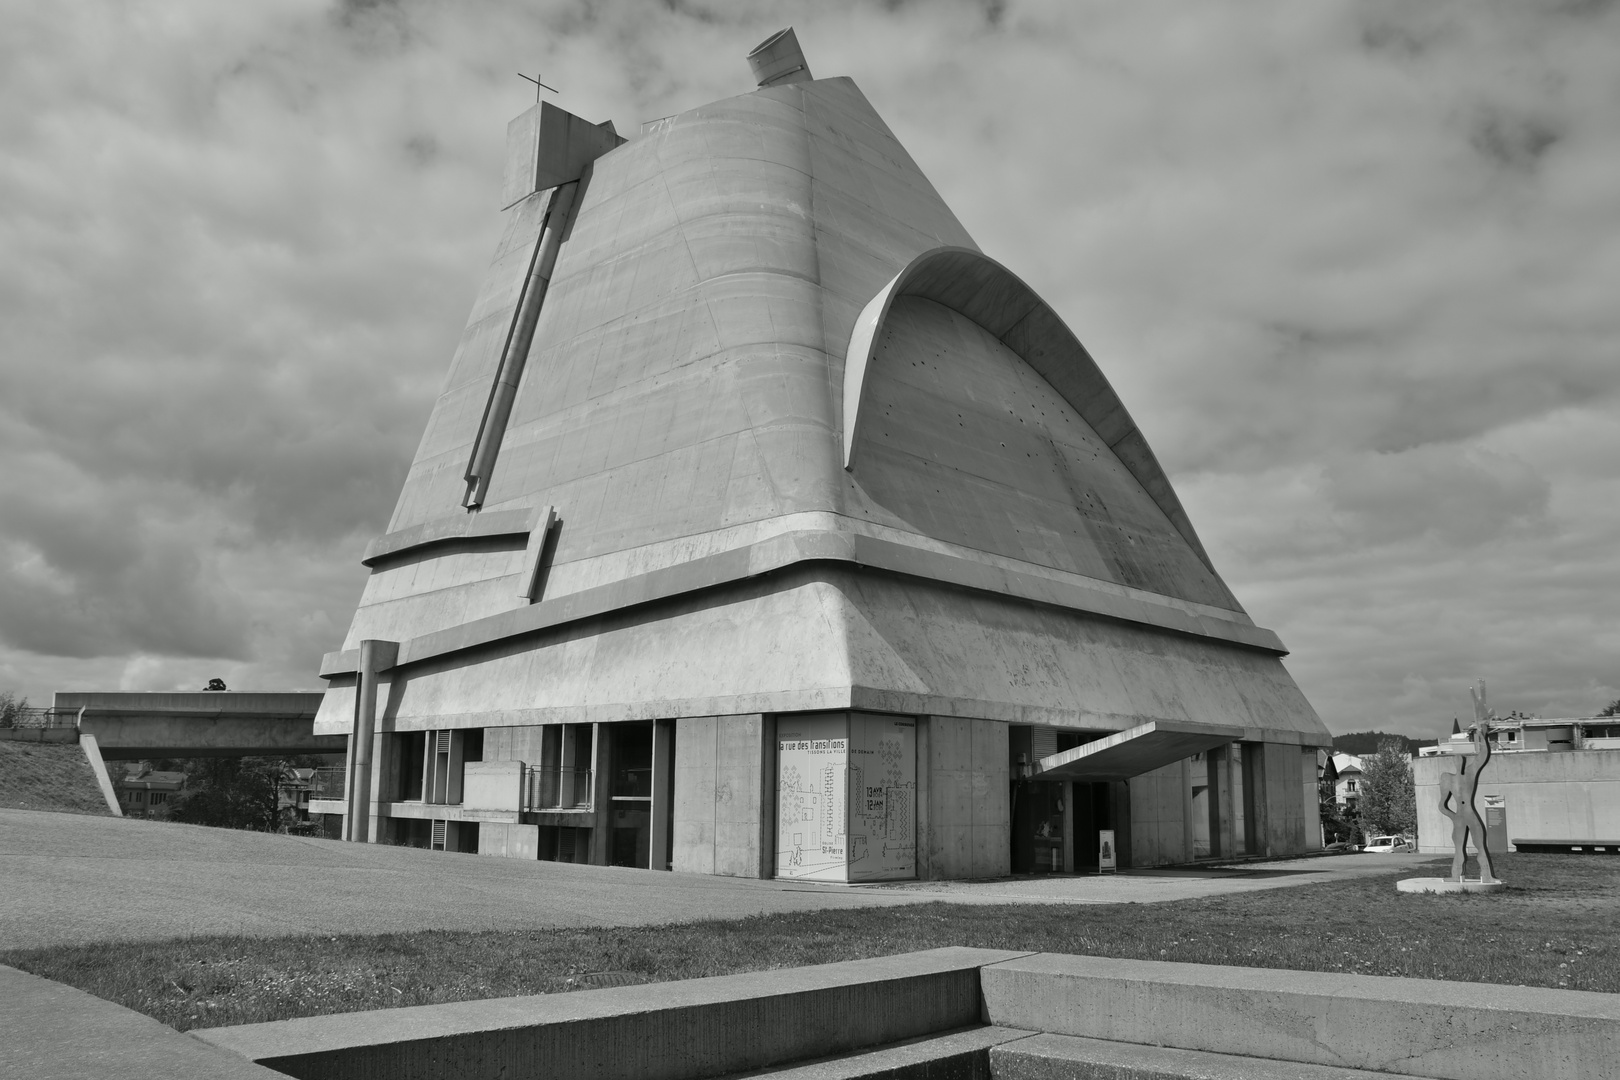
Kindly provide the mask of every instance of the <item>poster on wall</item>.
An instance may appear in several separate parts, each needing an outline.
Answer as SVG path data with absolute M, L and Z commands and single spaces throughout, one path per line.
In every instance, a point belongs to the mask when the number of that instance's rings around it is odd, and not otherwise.
M 1099 830 L 1099 873 L 1117 872 L 1117 856 L 1114 830 Z
M 856 714 L 850 716 L 849 775 L 848 881 L 869 881 L 908 879 L 916 876 L 916 737 L 914 719 Z
M 849 722 L 845 713 L 783 717 L 779 719 L 778 745 L 776 877 L 780 878 L 845 882 L 848 878 L 848 804 Z

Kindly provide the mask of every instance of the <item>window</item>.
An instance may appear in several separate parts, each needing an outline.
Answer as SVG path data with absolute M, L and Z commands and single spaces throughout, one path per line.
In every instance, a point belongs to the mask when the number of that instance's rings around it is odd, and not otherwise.
M 1357 781 L 1353 779 L 1348 779 L 1346 782 L 1346 792 L 1355 792 L 1357 789 Z
M 165 804 L 167 800 L 167 793 L 161 792 L 153 792 L 149 800 L 151 805 L 158 805 Z

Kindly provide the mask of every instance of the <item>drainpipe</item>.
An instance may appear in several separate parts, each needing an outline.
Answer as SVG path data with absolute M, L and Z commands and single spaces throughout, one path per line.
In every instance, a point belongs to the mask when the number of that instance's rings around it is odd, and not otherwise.
M 370 824 L 373 746 L 375 741 L 378 673 L 395 665 L 399 646 L 397 642 L 373 639 L 361 641 L 354 722 L 350 748 L 347 809 L 344 821 L 344 839 L 363 843 L 369 840 Z

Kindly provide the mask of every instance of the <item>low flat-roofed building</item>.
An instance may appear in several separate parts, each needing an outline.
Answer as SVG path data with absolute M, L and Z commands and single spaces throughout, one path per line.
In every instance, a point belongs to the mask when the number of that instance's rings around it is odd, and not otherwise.
M 1516 717 L 1491 721 L 1492 756 L 1481 773 L 1476 804 L 1486 825 L 1492 850 L 1549 849 L 1566 850 L 1570 848 L 1620 850 L 1620 717 L 1547 718 Z M 1439 775 L 1457 769 L 1453 756 L 1467 736 L 1455 736 L 1435 747 L 1423 747 L 1414 765 L 1420 852 L 1441 853 L 1452 851 L 1452 823 L 1439 809 Z

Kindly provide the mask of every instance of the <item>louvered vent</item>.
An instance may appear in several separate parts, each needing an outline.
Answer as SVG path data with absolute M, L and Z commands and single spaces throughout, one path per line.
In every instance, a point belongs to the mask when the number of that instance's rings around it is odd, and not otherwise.
M 446 820 L 432 820 L 430 846 L 432 850 L 445 850 L 446 846 L 447 824 Z

